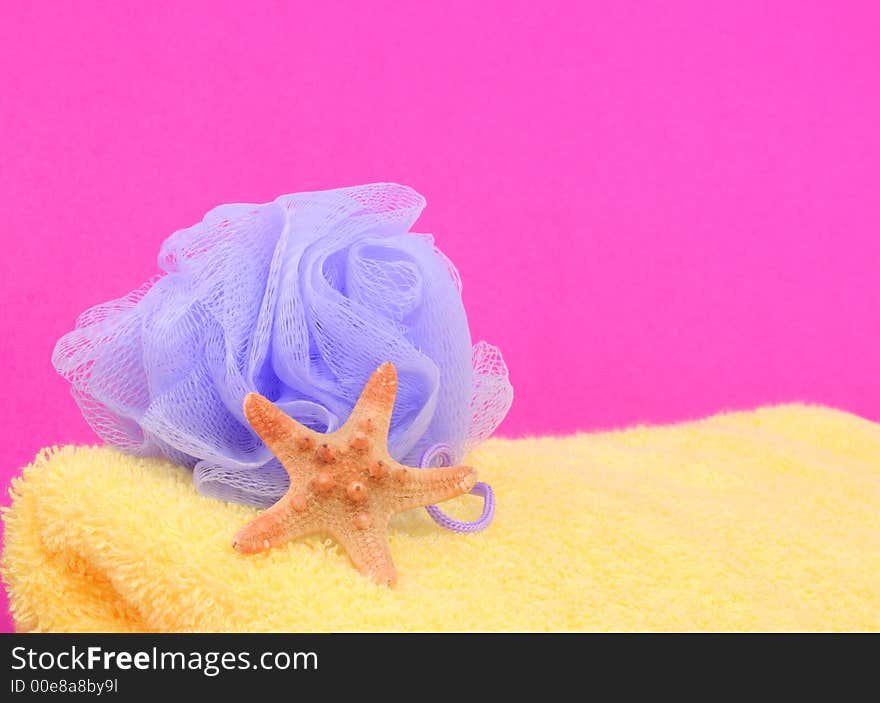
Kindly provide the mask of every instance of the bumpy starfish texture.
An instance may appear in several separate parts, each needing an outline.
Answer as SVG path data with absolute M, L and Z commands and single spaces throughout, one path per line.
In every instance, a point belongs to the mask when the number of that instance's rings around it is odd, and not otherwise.
M 372 374 L 347 422 L 334 433 L 322 434 L 301 425 L 263 396 L 252 392 L 244 399 L 244 413 L 251 426 L 286 469 L 292 481 L 288 493 L 236 534 L 232 545 L 242 553 L 257 553 L 299 537 L 316 533 L 328 534 L 344 548 L 358 571 L 392 587 L 397 579 L 387 540 L 388 523 L 392 515 L 398 512 L 443 501 L 468 492 L 477 481 L 474 469 L 464 466 L 418 469 L 403 466 L 392 459 L 387 450 L 388 435 L 397 386 L 397 374 L 394 365 L 387 361 Z

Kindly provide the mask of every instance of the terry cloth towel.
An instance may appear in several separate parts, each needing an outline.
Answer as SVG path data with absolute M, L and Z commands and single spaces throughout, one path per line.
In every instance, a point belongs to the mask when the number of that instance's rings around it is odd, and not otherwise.
M 391 548 L 400 576 L 396 590 L 378 586 L 358 574 L 335 543 L 317 536 L 251 557 L 232 550 L 232 535 L 255 515 L 255 510 L 198 496 L 188 471 L 162 460 L 135 458 L 101 446 L 44 450 L 12 485 L 13 505 L 5 512 L 6 532 L 2 569 L 17 627 L 22 631 L 283 631 L 658 630 L 880 630 L 880 425 L 828 408 L 787 405 L 666 427 L 642 427 L 611 433 L 486 442 L 467 459 L 496 490 L 497 518 L 486 532 L 464 536 L 442 530 L 420 509 L 399 516 L 392 525 Z M 470 496 L 453 501 L 452 512 L 460 517 L 476 515 L 480 501 Z

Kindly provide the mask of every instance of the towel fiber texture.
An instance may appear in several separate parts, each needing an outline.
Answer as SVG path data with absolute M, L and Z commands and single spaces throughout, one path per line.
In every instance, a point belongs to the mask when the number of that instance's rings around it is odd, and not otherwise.
M 441 530 L 420 509 L 397 517 L 389 539 L 401 580 L 394 590 L 372 584 L 355 572 L 344 553 L 330 540 L 314 537 L 254 556 L 239 555 L 230 547 L 233 535 L 256 511 L 196 494 L 188 471 L 162 460 L 131 457 L 105 447 L 68 447 L 43 451 L 12 485 L 13 505 L 5 511 L 6 530 L 2 569 L 18 630 L 27 631 L 651 630 L 880 630 L 880 425 L 830 408 L 787 405 L 675 425 L 567 437 L 488 441 L 468 458 L 497 493 L 497 520 L 485 533 L 463 536 Z M 457 517 L 474 516 L 480 508 L 476 498 L 464 497 L 445 505 Z

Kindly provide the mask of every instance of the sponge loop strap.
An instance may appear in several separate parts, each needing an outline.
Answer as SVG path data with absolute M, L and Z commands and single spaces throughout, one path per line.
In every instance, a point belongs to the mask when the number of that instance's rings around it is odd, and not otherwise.
M 495 509 L 495 497 L 491 486 L 483 482 L 477 482 L 469 493 L 483 497 L 483 509 L 479 518 L 472 522 L 455 520 L 446 514 L 436 505 L 426 506 L 426 510 L 434 521 L 439 525 L 451 531 L 464 534 L 478 532 L 487 528 L 493 520 Z M 426 468 L 441 466 L 452 466 L 455 462 L 455 452 L 450 446 L 442 443 L 429 447 L 423 454 L 420 461 L 420 468 Z

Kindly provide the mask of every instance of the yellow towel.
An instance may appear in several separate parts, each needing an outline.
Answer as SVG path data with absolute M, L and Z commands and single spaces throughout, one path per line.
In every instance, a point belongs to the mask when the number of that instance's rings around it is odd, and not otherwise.
M 498 501 L 497 519 L 487 532 L 464 537 L 435 527 L 423 509 L 404 514 L 394 521 L 390 544 L 401 579 L 395 591 L 373 584 L 354 572 L 345 555 L 330 540 L 309 539 L 254 556 L 239 555 L 231 548 L 232 535 L 254 515 L 254 510 L 197 496 L 187 471 L 163 461 L 129 457 L 107 448 L 71 447 L 43 451 L 13 484 L 13 505 L 5 512 L 6 534 L 2 570 L 19 630 L 52 631 L 635 630 L 880 630 L 880 425 L 828 408 L 791 405 L 719 416 L 686 424 L 562 438 L 490 440 L 468 459 L 495 488 Z M 477 514 L 478 499 L 468 496 L 453 502 L 458 517 Z

